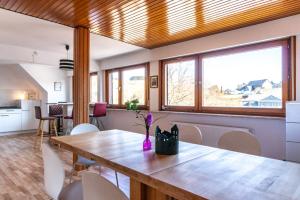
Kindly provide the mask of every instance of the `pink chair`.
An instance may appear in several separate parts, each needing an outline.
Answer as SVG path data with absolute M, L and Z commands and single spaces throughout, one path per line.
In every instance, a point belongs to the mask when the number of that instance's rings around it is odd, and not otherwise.
M 91 123 L 94 123 L 96 120 L 96 125 L 100 130 L 100 125 L 101 125 L 103 130 L 105 130 L 104 126 L 102 122 L 99 118 L 104 117 L 106 116 L 107 104 L 105 103 L 95 103 L 94 107 L 93 112 L 94 113 L 90 114 Z

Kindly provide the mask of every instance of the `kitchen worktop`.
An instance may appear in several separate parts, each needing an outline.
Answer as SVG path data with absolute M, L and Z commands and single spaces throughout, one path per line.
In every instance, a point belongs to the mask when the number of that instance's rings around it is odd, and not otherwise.
M 21 107 L 17 106 L 0 106 L 0 109 L 21 109 Z

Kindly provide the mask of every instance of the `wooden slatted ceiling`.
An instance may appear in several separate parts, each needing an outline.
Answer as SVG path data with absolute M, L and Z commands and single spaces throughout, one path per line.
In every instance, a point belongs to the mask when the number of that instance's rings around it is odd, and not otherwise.
M 89 27 L 91 32 L 128 43 L 147 48 L 153 48 L 161 46 L 230 30 L 293 15 L 300 13 L 300 0 L 109 0 L 7 0 L 0 0 L 0 7 L 9 10 L 43 19 L 72 27 L 79 26 Z

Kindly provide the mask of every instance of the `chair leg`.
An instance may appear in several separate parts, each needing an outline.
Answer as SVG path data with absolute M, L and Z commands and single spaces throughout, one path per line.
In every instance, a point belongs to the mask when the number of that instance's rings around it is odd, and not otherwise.
M 102 121 L 103 120 L 99 120 L 102 128 L 104 132 L 105 128 L 104 125 Z
M 57 121 L 53 120 L 53 125 L 54 131 L 56 136 L 58 136 L 56 124 L 56 122 Z
M 65 134 L 65 135 L 69 135 L 71 131 L 71 126 L 70 125 L 71 121 L 69 120 L 67 120 L 67 128 Z
M 39 120 L 39 124 L 37 128 L 36 138 L 34 144 L 34 148 L 36 148 L 38 143 L 39 143 L 38 140 L 39 142 L 39 138 L 38 138 L 40 135 L 41 130 L 40 132 L 41 128 L 41 120 Z
M 51 138 L 53 125 L 52 124 L 52 120 L 49 120 L 49 131 L 48 138 L 50 139 Z
M 37 136 L 41 135 L 40 134 L 41 124 L 41 120 L 39 120 L 39 124 L 37 130 Z
M 75 164 L 73 164 L 72 167 L 71 172 L 70 170 L 69 183 L 72 183 L 73 177 L 73 175 L 75 171 Z
M 41 120 L 41 125 L 40 129 L 41 133 L 41 140 L 40 149 L 42 149 L 43 137 L 44 131 L 43 130 L 44 120 Z
M 99 121 L 98 117 L 94 119 L 96 119 L 96 123 L 99 130 L 100 128 Z
M 116 170 L 115 172 L 115 175 L 117 187 L 119 188 L 118 174 Z

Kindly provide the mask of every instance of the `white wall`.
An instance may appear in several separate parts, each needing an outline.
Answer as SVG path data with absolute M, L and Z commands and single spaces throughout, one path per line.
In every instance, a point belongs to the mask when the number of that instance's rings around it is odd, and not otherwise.
M 38 82 L 42 88 L 44 88 L 48 95 L 47 102 L 52 103 L 56 103 L 59 101 L 68 101 L 67 97 L 69 87 L 68 86 L 67 75 L 65 71 L 59 69 L 58 66 L 52 66 L 36 64 L 24 63 L 21 64 L 21 66 Z M 62 86 L 61 91 L 54 91 L 54 82 L 61 82 Z
M 34 92 L 37 96 L 38 99 L 43 97 L 44 92 L 43 87 L 42 89 L 23 68 L 16 64 L 1 64 L 0 67 L 0 94 L 1 98 L 0 105 L 4 105 L 12 101 L 12 100 L 16 100 L 24 98 L 26 98 L 29 92 Z
M 29 76 L 19 65 L 15 64 L 0 64 L 0 89 L 17 90 L 30 90 L 35 91 L 39 90 L 38 86 L 35 84 Z
M 158 61 L 162 59 L 210 51 L 270 40 L 297 35 L 297 42 L 300 42 L 300 26 L 296 26 L 300 23 L 300 15 L 293 16 L 256 25 L 201 38 L 175 44 L 150 50 L 144 50 L 137 52 L 123 55 L 99 61 L 99 65 L 101 70 L 146 62 L 150 62 L 150 75 L 158 75 Z M 178 121 L 224 125 L 244 127 L 251 129 L 258 139 L 262 146 L 262 152 L 264 156 L 280 159 L 284 159 L 285 151 L 285 118 L 273 118 L 238 116 L 199 114 L 172 113 L 158 123 L 164 127 L 167 126 L 173 121 Z M 142 129 L 132 125 L 135 120 L 133 113 L 125 111 L 114 111 L 109 111 L 106 123 L 108 128 L 116 128 L 139 132 L 143 132 Z M 157 89 L 150 89 L 150 110 L 154 111 L 158 110 L 159 94 Z M 300 67 L 297 66 L 297 100 L 300 100 Z M 300 64 L 300 54 L 297 54 L 296 62 Z M 158 112 L 156 116 L 164 115 L 164 112 Z M 300 45 L 297 45 L 297 52 L 300 52 Z

